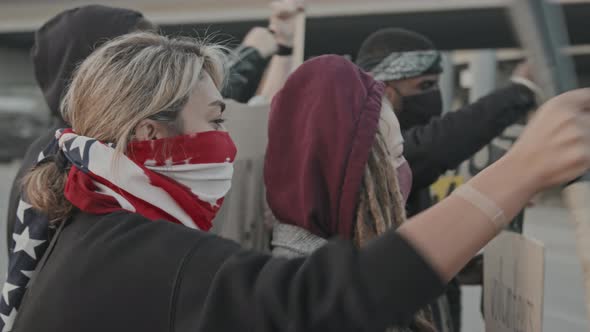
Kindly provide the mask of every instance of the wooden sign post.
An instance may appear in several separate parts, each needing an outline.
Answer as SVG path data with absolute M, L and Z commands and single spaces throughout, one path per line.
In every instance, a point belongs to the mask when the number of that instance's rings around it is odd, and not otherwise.
M 304 61 L 305 44 L 306 22 L 306 16 L 305 12 L 299 12 L 295 18 L 295 27 L 293 44 L 293 52 L 292 69 L 293 71 L 299 67 Z
M 529 239 L 522 235 L 512 232 L 504 232 L 487 246 L 484 252 L 484 309 L 486 332 L 542 332 L 543 306 L 544 280 L 544 246 L 537 241 Z

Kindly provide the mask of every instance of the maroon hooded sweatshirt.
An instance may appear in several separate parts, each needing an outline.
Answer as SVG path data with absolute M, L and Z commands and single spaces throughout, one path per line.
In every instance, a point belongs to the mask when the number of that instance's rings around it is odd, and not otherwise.
M 322 56 L 309 61 L 292 75 L 273 101 L 269 122 L 269 141 L 266 154 L 265 169 L 265 180 L 268 204 L 279 222 L 301 227 L 320 237 L 328 238 L 337 234 L 346 238 L 352 238 L 360 189 L 369 154 L 375 138 L 379 123 L 384 85 L 374 79 L 347 60 L 338 56 Z M 399 169 L 400 184 L 404 185 L 411 176 L 407 163 Z

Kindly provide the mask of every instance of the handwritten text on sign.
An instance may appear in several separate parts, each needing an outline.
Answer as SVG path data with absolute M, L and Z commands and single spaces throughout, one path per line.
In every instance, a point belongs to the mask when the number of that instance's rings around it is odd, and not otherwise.
M 484 308 L 487 332 L 541 332 L 542 328 L 543 296 L 544 286 L 544 250 L 542 245 L 538 242 L 512 232 L 504 232 L 486 247 L 484 254 Z

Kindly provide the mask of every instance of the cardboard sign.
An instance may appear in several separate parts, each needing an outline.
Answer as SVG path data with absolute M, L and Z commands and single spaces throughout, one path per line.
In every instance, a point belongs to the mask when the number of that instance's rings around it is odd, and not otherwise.
M 486 332 L 542 332 L 544 280 L 544 246 L 537 241 L 529 239 L 522 235 L 511 232 L 504 232 L 487 246 L 484 252 L 484 308 Z
M 226 123 L 225 125 L 237 148 L 238 152 L 236 160 L 249 160 L 263 157 L 265 153 L 268 140 L 268 118 L 270 110 L 270 105 L 251 106 L 234 102 L 230 100 L 226 100 L 227 106 L 224 116 Z
M 224 116 L 226 120 L 226 126 L 238 150 L 235 163 L 231 189 L 226 196 L 223 204 L 213 223 L 213 232 L 223 237 L 231 239 L 239 243 L 244 247 L 259 250 L 264 250 L 269 242 L 269 230 L 265 223 L 266 217 L 266 203 L 263 177 L 264 157 L 268 140 L 268 125 L 269 105 L 250 106 L 226 100 L 227 106 Z
M 586 296 L 586 307 L 588 318 L 590 318 L 590 203 L 590 175 L 586 174 L 584 179 L 568 186 L 563 190 L 564 198 L 570 213 L 570 218 L 575 227 L 576 246 L 579 259 L 582 266 Z

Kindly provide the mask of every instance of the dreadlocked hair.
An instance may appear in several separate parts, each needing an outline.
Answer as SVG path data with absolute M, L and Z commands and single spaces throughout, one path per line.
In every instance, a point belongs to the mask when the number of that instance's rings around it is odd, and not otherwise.
M 397 172 L 391 161 L 391 157 L 382 134 L 378 131 L 368 159 L 367 166 L 364 173 L 360 190 L 360 195 L 355 226 L 354 239 L 355 244 L 360 247 L 376 237 L 390 229 L 399 227 L 406 219 L 405 208 L 397 177 Z M 414 317 L 413 321 L 410 325 L 410 330 L 414 332 L 436 332 L 430 310 L 421 310 Z M 387 332 L 400 332 L 405 330 L 398 328 L 389 328 Z

